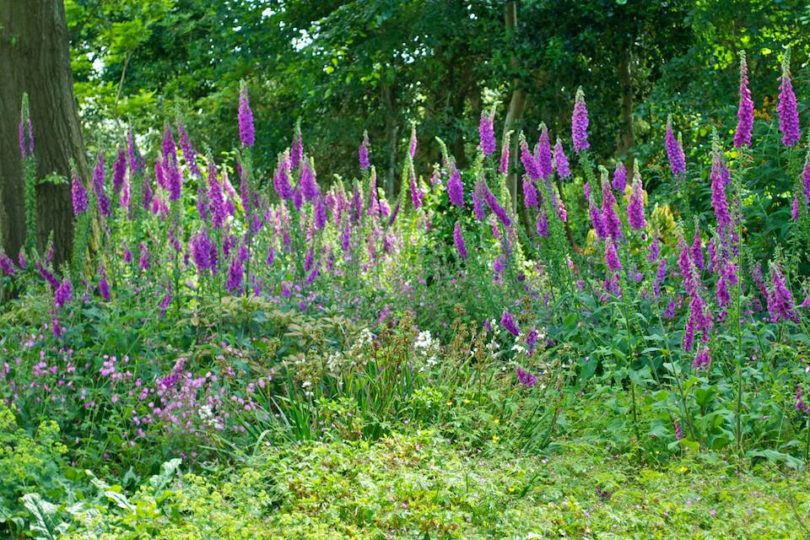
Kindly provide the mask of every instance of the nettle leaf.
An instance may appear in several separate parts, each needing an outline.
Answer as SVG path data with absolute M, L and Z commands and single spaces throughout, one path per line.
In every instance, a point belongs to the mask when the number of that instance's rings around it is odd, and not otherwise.
M 794 456 L 770 449 L 766 449 L 762 450 L 755 450 L 747 452 L 746 455 L 752 458 L 762 458 L 770 462 L 783 464 L 792 469 L 799 470 L 803 468 L 804 462 Z
M 31 530 L 37 534 L 37 538 L 44 538 L 50 540 L 57 538 L 54 534 L 57 530 L 57 523 L 54 522 L 57 516 L 58 507 L 42 498 L 39 494 L 34 493 L 24 495 L 22 499 L 24 507 L 32 514 L 33 518 L 31 525 Z
M 176 458 L 161 464 L 161 471 L 159 475 L 152 476 L 149 481 L 149 484 L 157 491 L 163 490 L 173 479 L 179 469 L 182 462 L 181 458 Z

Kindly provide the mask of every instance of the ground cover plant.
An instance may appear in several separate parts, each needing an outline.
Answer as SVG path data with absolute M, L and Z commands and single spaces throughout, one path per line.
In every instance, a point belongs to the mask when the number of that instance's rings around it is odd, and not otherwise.
M 247 84 L 240 90 L 234 152 L 223 161 L 196 147 L 183 119 L 164 127 L 160 147 L 144 149 L 132 129 L 116 148 L 100 149 L 90 178 L 70 177 L 75 233 L 71 260 L 57 265 L 50 244 L 39 250 L 31 237 L 17 258 L 0 254 L 0 399 L 0 531 L 7 535 L 41 537 L 358 537 L 735 536 L 800 537 L 810 533 L 807 465 L 810 461 L 810 395 L 808 245 L 810 231 L 810 137 L 802 135 L 789 51 L 784 51 L 772 121 L 753 108 L 745 56 L 741 54 L 737 125 L 712 125 L 711 152 L 687 154 L 671 120 L 662 134 L 671 177 L 654 192 L 645 190 L 645 163 L 601 162 L 591 151 L 586 89 L 579 88 L 571 102 L 571 133 L 551 133 L 546 125 L 496 140 L 496 110 L 481 111 L 476 158 L 464 168 L 441 139 L 421 141 L 413 124 L 396 196 L 379 187 L 374 146 L 368 135 L 358 142 L 356 175 L 325 179 L 299 125 L 271 175 L 257 174 L 252 160 L 257 140 Z M 24 100 L 19 125 L 29 231 L 36 228 L 35 130 Z M 439 162 L 421 171 L 414 157 L 427 145 L 439 148 Z M 509 175 L 519 176 L 520 193 L 508 191 Z

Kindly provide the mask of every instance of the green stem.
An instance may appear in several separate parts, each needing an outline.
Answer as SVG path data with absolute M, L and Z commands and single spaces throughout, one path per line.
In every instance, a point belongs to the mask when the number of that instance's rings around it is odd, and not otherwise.
M 804 456 L 806 467 L 810 459 L 810 417 L 809 415 L 807 421 L 806 440 Z

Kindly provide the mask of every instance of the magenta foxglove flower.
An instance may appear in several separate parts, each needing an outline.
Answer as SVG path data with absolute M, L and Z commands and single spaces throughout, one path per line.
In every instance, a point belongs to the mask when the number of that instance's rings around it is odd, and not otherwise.
M 148 247 L 145 243 L 139 243 L 139 270 L 143 272 L 143 271 L 147 271 L 151 267 L 150 254 Z
M 718 228 L 722 234 L 728 234 L 732 223 L 725 191 L 726 186 L 730 181 L 730 174 L 725 164 L 719 144 L 715 140 L 715 145 L 710 176 L 711 182 L 711 200 L 715 213 Z
M 516 337 L 520 335 L 520 329 L 512 314 L 508 311 L 504 311 L 501 318 L 500 322 L 504 329 Z
M 191 237 L 189 242 L 192 259 L 200 274 L 207 270 L 215 274 L 217 259 L 217 248 L 215 244 L 204 230 Z
M 648 249 L 647 261 L 652 263 L 659 259 L 661 247 L 659 238 L 656 234 L 651 242 Z
M 798 196 L 794 196 L 792 201 L 791 212 L 791 216 L 794 221 L 798 221 L 800 217 L 800 207 L 799 200 Z
M 14 263 L 4 252 L 0 252 L 0 269 L 4 274 L 8 276 L 12 276 L 15 274 L 16 270 Z
M 570 177 L 571 173 L 568 159 L 566 155 L 560 138 L 557 138 L 554 148 L 553 165 L 558 175 L 561 179 L 566 179 Z
M 541 173 L 536 158 L 531 152 L 525 139 L 521 133 L 520 140 L 520 158 L 526 172 L 529 177 L 532 181 L 537 181 L 541 179 Z
M 498 172 L 502 174 L 508 174 L 509 169 L 510 157 L 510 141 L 512 130 L 506 133 L 502 146 L 501 155 L 499 165 Z
M 749 87 L 748 70 L 745 53 L 740 51 L 740 76 L 738 116 L 738 122 L 734 137 L 734 146 L 738 148 L 751 145 L 751 141 L 754 118 L 754 105 Z
M 23 94 L 20 120 L 18 126 L 18 140 L 21 157 L 24 159 L 33 155 L 34 151 L 34 138 L 29 107 L 29 102 L 27 94 Z
M 657 300 L 660 296 L 660 288 L 663 284 L 666 278 L 667 272 L 667 265 L 665 257 L 658 260 L 658 265 L 655 278 L 653 284 L 653 288 L 654 296 Z
M 294 170 L 298 168 L 302 161 L 304 154 L 304 147 L 300 124 L 300 119 L 296 123 L 293 139 L 290 149 L 290 153 L 291 169 Z
M 327 215 L 326 206 L 322 195 L 318 194 L 314 200 L 313 205 L 313 225 L 316 230 L 321 230 L 325 227 L 327 220 Z
M 479 123 L 479 134 L 480 142 L 479 146 L 485 158 L 486 157 L 494 153 L 496 148 L 496 141 L 494 131 L 494 111 L 487 113 L 486 111 L 482 111 Z
M 674 135 L 671 124 L 671 118 L 668 118 L 666 126 L 665 139 L 665 146 L 671 169 L 673 176 L 678 177 L 686 173 L 686 166 L 685 155 L 681 143 Z
M 125 210 L 128 217 L 130 216 L 131 190 L 130 185 L 130 180 L 125 180 L 120 193 L 119 200 L 119 206 Z
M 799 318 L 795 308 L 792 294 L 788 287 L 784 276 L 778 264 L 771 263 L 770 278 L 771 282 L 766 299 L 771 321 L 776 322 L 788 320 L 798 322 Z
M 621 194 L 624 194 L 626 186 L 626 178 L 627 174 L 625 166 L 622 162 L 618 162 L 614 170 L 612 185 L 614 190 L 615 190 Z
M 692 369 L 700 370 L 704 369 L 708 367 L 711 361 L 709 350 L 707 347 L 701 347 L 697 352 L 695 356 L 691 365 Z
M 309 272 L 312 268 L 315 262 L 314 255 L 314 249 L 311 245 L 305 256 L 304 263 L 303 267 L 305 272 Z
M 790 51 L 786 50 L 783 62 L 779 98 L 777 109 L 779 117 L 779 128 L 782 133 L 782 141 L 785 146 L 791 147 L 798 143 L 800 139 L 800 130 L 798 108 L 796 97 L 792 85 L 790 69 Z
M 170 202 L 180 200 L 182 183 L 182 175 L 176 161 L 170 161 L 168 162 L 164 162 L 164 167 L 166 175 L 166 181 L 168 189 Z
M 622 224 L 616 212 L 617 203 L 610 186 L 605 177 L 602 184 L 602 202 L 601 215 L 605 234 L 617 242 L 622 236 Z
M 627 207 L 628 222 L 631 228 L 638 230 L 646 227 L 646 222 L 644 212 L 644 198 L 641 177 L 636 163 L 634 170 L 634 178 L 632 188 Z
M 56 316 L 52 316 L 51 323 L 52 332 L 55 338 L 60 338 L 63 334 L 63 330 Z
M 516 367 L 516 376 L 520 384 L 527 388 L 533 388 L 537 383 L 537 379 L 534 375 L 520 367 Z
M 308 274 L 304 281 L 305 286 L 310 286 L 319 277 L 320 273 L 320 261 L 314 267 Z
M 457 252 L 459 256 L 462 260 L 467 258 L 468 254 L 461 227 L 460 222 L 456 221 L 454 228 L 453 236 L 454 242 Z
M 110 285 L 109 284 L 106 272 L 103 266 L 99 268 L 99 272 L 100 278 L 98 285 L 98 291 L 101 296 L 105 301 L 109 301 L 111 297 Z
M 701 270 L 705 270 L 705 263 L 702 245 L 702 241 L 699 229 L 696 229 L 695 232 L 690 250 L 690 258 L 695 267 Z
M 541 124 L 540 128 L 541 130 L 535 153 L 535 160 L 537 164 L 541 179 L 546 179 L 550 177 L 553 172 L 552 150 L 551 149 L 548 130 L 545 124 Z
M 795 396 L 795 406 L 798 411 L 810 414 L 810 402 L 805 402 L 803 399 L 803 393 L 801 385 L 797 385 Z
M 683 439 L 683 434 L 681 425 L 679 420 L 675 420 L 673 424 L 674 429 L 675 437 L 678 441 Z
M 380 215 L 380 208 L 379 197 L 377 187 L 377 180 L 376 169 L 372 169 L 370 174 L 369 183 L 369 197 L 367 207 L 367 212 L 369 216 L 376 217 Z
M 302 195 L 306 201 L 311 202 L 319 193 L 317 182 L 313 165 L 309 159 L 304 159 L 302 163 L 301 170 L 300 186 Z
M 562 199 L 557 199 L 556 210 L 557 215 L 561 222 L 566 223 L 568 218 L 567 210 Z
M 572 139 L 574 151 L 580 153 L 588 149 L 590 146 L 588 139 L 588 130 L 589 122 L 587 106 L 584 97 L 584 93 L 581 87 L 576 91 L 575 102 L 572 115 Z
M 412 127 L 409 144 L 409 150 L 408 150 L 410 158 L 413 159 L 415 156 L 417 148 L 417 141 L 416 126 L 414 122 L 411 127 Z
M 132 177 L 134 177 L 139 174 L 143 173 L 144 165 L 143 161 L 136 144 L 134 134 L 130 128 L 127 133 L 127 140 L 128 162 L 129 167 Z
M 610 238 L 607 238 L 605 245 L 605 259 L 608 269 L 613 272 L 617 272 L 622 269 L 622 267 L 616 248 L 614 241 Z
M 462 180 L 458 168 L 453 165 L 453 170 L 447 184 L 447 191 L 449 200 L 451 204 L 462 209 L 464 206 L 464 196 Z
M 240 85 L 240 92 L 238 110 L 238 122 L 240 141 L 244 147 L 253 147 L 255 143 L 255 132 L 253 114 L 250 105 L 248 94 L 247 86 L 243 80 Z
M 94 170 L 92 186 L 97 200 L 97 204 L 99 212 L 102 216 L 107 217 L 111 216 L 111 206 L 110 201 L 104 190 L 105 175 L 103 154 L 99 152 L 96 165 Z
M 536 208 L 538 205 L 538 195 L 535 186 L 531 180 L 524 176 L 522 183 L 524 198 L 524 205 L 528 208 Z
M 409 169 L 409 173 L 410 193 L 413 206 L 417 209 L 422 206 L 423 198 L 423 193 L 420 187 L 417 182 L 415 174 L 414 167 L 413 163 L 411 163 Z
M 527 349 L 528 354 L 531 355 L 535 352 L 539 336 L 539 332 L 535 329 L 532 329 L 527 335 L 526 339 Z
M 511 220 L 508 215 L 506 210 L 500 205 L 495 195 L 491 191 L 485 182 L 483 185 L 482 192 L 485 201 L 490 209 L 497 217 L 504 227 L 509 228 L 511 225 Z
M 285 152 L 279 159 L 278 165 L 273 180 L 275 191 L 281 200 L 288 200 L 292 198 L 294 194 L 294 191 L 290 182 L 291 164 L 288 152 Z
M 113 193 L 119 193 L 123 185 L 125 179 L 127 163 L 126 155 L 123 149 L 119 149 L 116 159 L 113 165 Z
M 74 215 L 77 217 L 85 212 L 88 207 L 88 195 L 87 191 L 78 175 L 78 173 L 74 171 L 71 187 L 72 203 Z
M 549 235 L 549 225 L 548 218 L 544 210 L 541 210 L 538 214 L 536 221 L 536 231 L 539 237 L 543 238 L 547 238 Z
M 215 162 L 209 156 L 208 163 L 208 202 L 209 202 L 212 224 L 216 228 L 222 228 L 227 218 L 227 214 L 225 206 L 225 201 L 221 185 L 217 176 L 217 170 Z
M 599 239 L 604 239 L 608 236 L 605 230 L 603 217 L 601 212 L 596 206 L 593 201 L 589 201 L 589 215 L 591 222 L 593 228 L 596 234 Z
M 169 287 L 159 303 L 160 318 L 164 317 L 173 299 L 172 289 Z
M 188 167 L 191 174 L 197 178 L 201 178 L 202 174 L 200 170 L 196 159 L 197 155 L 195 150 L 190 140 L 187 130 L 182 122 L 178 122 L 177 128 L 180 139 L 180 144 L 185 162 Z
M 712 326 L 712 320 L 711 315 L 705 303 L 698 293 L 693 294 L 690 302 L 689 315 L 686 323 L 682 345 L 684 351 L 691 351 L 693 347 L 696 334 L 700 332 L 704 340 L 708 340 L 708 333 Z
M 53 290 L 59 289 L 60 283 L 52 273 L 45 266 L 41 261 L 37 260 L 35 264 L 38 271 L 43 280 L 47 282 Z
M 472 196 L 474 215 L 477 221 L 481 221 L 485 219 L 486 215 L 485 202 L 483 198 L 483 180 L 478 179 L 475 184 Z
M 232 260 L 228 270 L 228 276 L 226 282 L 226 290 L 232 294 L 241 293 L 244 274 L 243 259 L 237 254 Z
M 173 132 L 170 126 L 166 123 L 164 130 L 162 142 L 163 161 L 174 160 L 176 163 L 177 157 L 177 152 Z
M 72 284 L 69 278 L 65 278 L 56 288 L 54 292 L 54 305 L 57 309 L 62 307 L 71 300 L 73 291 L 72 288 Z
M 365 171 L 369 169 L 370 165 L 369 156 L 369 152 L 370 148 L 368 135 L 367 131 L 364 131 L 363 140 L 358 150 L 358 159 L 361 170 Z

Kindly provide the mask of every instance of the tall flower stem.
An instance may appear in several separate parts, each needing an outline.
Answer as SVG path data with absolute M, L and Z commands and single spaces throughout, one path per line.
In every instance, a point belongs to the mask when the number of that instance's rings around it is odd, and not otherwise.
M 622 290 L 621 291 L 622 297 L 620 306 L 620 310 L 625 323 L 626 335 L 629 346 L 629 355 L 630 361 L 627 365 L 628 375 L 632 369 L 630 362 L 634 359 L 636 353 L 632 338 L 632 329 L 628 313 L 627 299 L 628 287 L 628 281 L 625 277 L 624 271 L 620 271 L 622 276 L 620 281 Z M 631 411 L 633 419 L 633 423 L 634 433 L 637 441 L 640 445 L 641 440 L 638 422 L 638 415 L 636 399 L 636 385 L 632 375 L 630 375 L 631 405 Z

